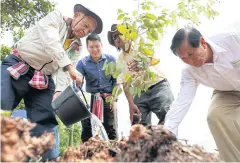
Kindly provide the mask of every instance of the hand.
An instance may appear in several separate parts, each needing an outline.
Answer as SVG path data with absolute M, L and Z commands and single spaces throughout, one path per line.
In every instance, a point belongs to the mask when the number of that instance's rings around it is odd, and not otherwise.
M 83 82 L 83 78 L 82 74 L 78 72 L 75 68 L 72 68 L 68 69 L 69 74 L 73 81 L 74 79 L 76 82 L 76 86 L 79 87 L 80 87 Z
M 163 128 L 169 137 L 170 136 L 175 136 L 175 134 L 174 134 L 169 130 L 164 127 Z
M 118 107 L 116 105 L 118 104 L 115 102 L 110 102 L 110 112 L 112 112 Z
M 138 107 L 136 106 L 138 105 L 132 104 L 129 105 L 130 116 L 131 124 L 133 123 L 133 119 L 134 115 L 139 117 L 141 117 L 141 114 Z M 140 119 L 142 118 L 138 118 Z
M 140 70 L 138 66 L 136 65 L 138 64 L 137 61 L 133 60 L 127 63 L 129 71 L 133 71 L 138 72 Z
M 52 101 L 54 101 L 61 93 L 62 92 L 58 91 L 54 93 Z

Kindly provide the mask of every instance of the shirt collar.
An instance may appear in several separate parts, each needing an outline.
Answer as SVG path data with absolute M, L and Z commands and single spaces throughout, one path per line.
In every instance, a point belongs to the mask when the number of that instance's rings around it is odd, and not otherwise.
M 90 55 L 87 57 L 87 61 L 90 62 L 95 62 Z M 106 55 L 104 54 L 102 54 L 101 59 L 98 61 L 105 60 L 106 59 Z
M 220 46 L 210 40 L 206 40 L 206 41 L 210 46 L 213 52 L 213 61 L 215 62 L 217 59 L 219 55 L 220 54 L 227 51 L 227 50 Z

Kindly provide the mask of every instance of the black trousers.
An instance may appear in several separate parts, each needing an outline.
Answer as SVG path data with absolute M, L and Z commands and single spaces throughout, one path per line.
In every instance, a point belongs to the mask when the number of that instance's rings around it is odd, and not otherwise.
M 114 113 L 110 111 L 110 103 L 107 103 L 103 97 L 104 109 L 104 120 L 103 125 L 106 131 L 109 138 L 109 139 L 113 140 L 116 139 L 116 131 L 114 127 Z M 81 121 L 82 125 L 82 134 L 81 136 L 82 142 L 86 142 L 87 140 L 93 136 L 92 133 L 91 122 L 90 118 L 84 119 L 86 120 Z M 92 107 L 94 96 L 95 95 L 91 95 L 91 102 L 90 107 L 91 105 L 91 110 L 92 112 Z
M 39 90 L 31 87 L 28 82 L 30 81 L 34 74 L 34 70 L 32 67 L 25 75 L 21 75 L 18 80 L 13 79 L 7 70 L 7 68 L 14 65 L 21 60 L 12 54 L 5 59 L 3 61 L 1 65 L 1 110 L 14 110 L 21 100 L 24 99 L 25 107 L 27 114 L 27 118 L 32 122 L 38 124 L 32 131 L 32 135 L 36 136 L 40 136 L 43 132 L 48 131 L 52 131 L 52 129 L 58 124 L 55 118 L 54 113 L 50 110 L 53 110 L 51 105 L 53 94 L 55 89 L 55 85 L 53 79 L 49 75 L 48 89 Z
M 138 107 L 139 108 L 142 115 L 141 117 L 141 121 L 140 123 L 144 125 L 148 125 L 149 123 L 148 116 L 151 112 L 155 113 L 159 120 L 159 124 L 163 122 L 165 118 L 165 116 L 171 105 L 174 99 L 174 98 L 169 82 L 166 80 L 168 79 L 165 79 L 150 87 L 147 91 L 142 93 L 140 97 L 136 96 L 134 98 L 134 102 Z

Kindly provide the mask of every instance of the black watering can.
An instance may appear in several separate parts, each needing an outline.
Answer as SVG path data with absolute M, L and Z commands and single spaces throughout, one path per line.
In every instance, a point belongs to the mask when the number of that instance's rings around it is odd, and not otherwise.
M 77 82 L 73 81 L 73 85 L 68 86 L 52 103 L 52 108 L 53 106 L 54 111 L 63 123 L 64 125 L 68 126 L 85 119 L 91 116 L 91 114 L 89 110 L 90 107 L 89 106 L 86 99 L 81 87 L 79 89 L 76 85 L 76 83 Z M 81 92 L 82 96 L 78 95 L 78 92 Z M 83 96 L 84 100 L 83 102 L 82 98 Z

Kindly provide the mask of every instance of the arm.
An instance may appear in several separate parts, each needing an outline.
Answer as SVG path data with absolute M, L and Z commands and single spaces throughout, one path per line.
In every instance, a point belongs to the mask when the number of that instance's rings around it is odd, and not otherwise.
M 56 87 L 55 92 L 61 92 L 65 89 L 70 85 L 72 80 L 71 79 L 68 73 L 69 72 L 63 71 L 63 69 L 61 68 L 59 69 L 58 70 L 55 75 L 55 79 Z
M 63 68 L 59 68 L 55 75 L 55 79 L 56 87 L 55 92 L 61 92 L 69 86 L 72 82 L 72 81 L 71 77 L 70 77 L 68 72 L 64 71 Z M 78 56 L 79 58 L 79 53 L 73 53 L 75 54 L 71 53 L 70 55 L 68 51 L 65 52 L 70 56 L 70 57 L 72 64 L 75 65 L 77 64 Z M 78 46 L 79 50 L 81 47 L 79 43 L 80 41 L 81 44 L 81 41 L 79 40 L 75 40 L 75 42 L 79 42 L 74 46 Z
M 126 86 L 126 84 L 123 84 L 123 89 L 126 97 L 128 101 L 129 106 L 129 110 L 131 123 L 133 122 L 133 118 L 134 114 L 138 114 L 137 115 L 139 118 L 141 114 L 138 107 L 134 103 L 133 97 L 129 91 L 129 87 Z
M 59 67 L 63 68 L 69 65 L 71 65 L 71 62 L 67 55 L 66 55 L 62 45 L 60 41 L 60 38 L 59 29 L 63 22 L 63 16 L 59 13 L 61 12 L 53 11 L 43 18 L 36 24 L 39 34 L 40 38 L 42 43 L 45 48 L 46 53 L 50 55 L 54 61 L 56 61 Z M 67 69 L 71 69 L 71 67 L 67 67 Z
M 197 81 L 196 81 L 190 73 L 189 70 L 185 69 L 182 73 L 181 86 L 180 93 L 179 93 L 177 98 L 172 105 L 166 116 L 164 126 L 167 130 L 171 131 L 173 134 L 177 135 L 177 133 L 178 127 L 181 122 L 188 111 L 196 93 L 196 92 L 198 85 Z
M 63 91 L 71 84 L 72 80 L 68 72 L 64 71 L 63 68 L 62 68 L 58 69 L 58 70 L 55 75 L 55 79 L 54 77 L 56 86 L 55 92 L 53 98 L 53 100 L 57 98 L 61 93 Z M 80 75 L 82 79 L 82 76 L 83 78 L 82 73 L 77 72 L 78 75 L 79 73 L 79 77 Z M 71 68 L 75 70 L 73 67 Z M 82 83 L 81 81 L 80 85 Z

